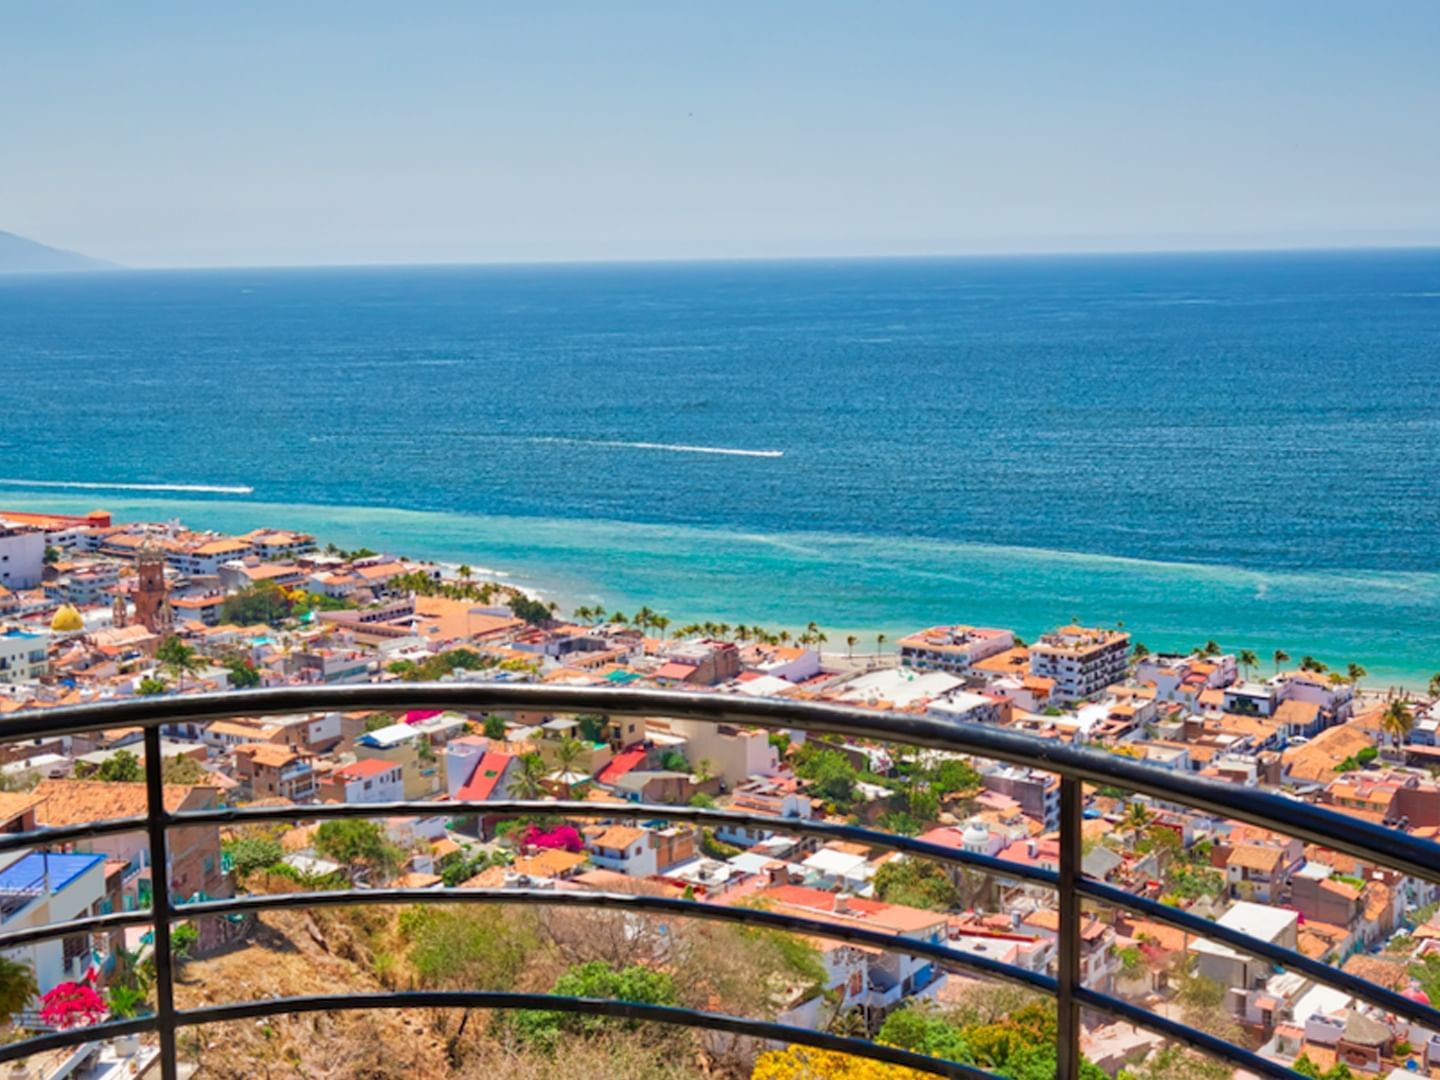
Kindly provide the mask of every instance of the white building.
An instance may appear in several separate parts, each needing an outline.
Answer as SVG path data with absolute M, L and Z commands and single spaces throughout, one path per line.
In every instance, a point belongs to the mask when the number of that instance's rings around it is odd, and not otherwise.
M 41 584 L 43 575 L 46 540 L 44 532 L 39 530 L 0 524 L 0 585 L 12 590 L 33 588 Z
M 931 701 L 927 709 L 927 715 L 954 724 L 974 723 L 979 724 L 999 724 L 1003 717 L 1002 703 L 988 696 L 961 691 L 957 691 L 943 698 Z
M 1013 631 L 957 625 L 934 627 L 902 638 L 898 642 L 902 666 L 916 669 L 963 673 L 976 663 L 1014 648 L 1014 636 Z
M 101 913 L 105 890 L 105 856 L 101 854 L 63 854 L 40 851 L 5 854 L 10 861 L 0 868 L 0 931 L 7 933 Z M 94 945 L 89 934 L 78 934 L 60 938 L 53 938 L 5 951 L 9 958 L 32 965 L 42 995 L 62 982 L 80 980 L 95 963 Z
M 358 760 L 352 763 L 338 766 L 331 772 L 326 794 L 336 796 L 344 803 L 377 803 L 404 801 L 403 767 L 399 764 L 376 758 Z
M 1055 680 L 1055 699 L 1067 703 L 1089 696 L 1125 679 L 1128 669 L 1130 636 L 1121 631 L 1070 625 L 1043 636 L 1030 649 L 1029 657 L 1031 674 Z
M 48 669 L 47 653 L 48 635 L 40 632 L 17 629 L 6 629 L 0 636 L 0 683 L 33 682 L 45 675 Z

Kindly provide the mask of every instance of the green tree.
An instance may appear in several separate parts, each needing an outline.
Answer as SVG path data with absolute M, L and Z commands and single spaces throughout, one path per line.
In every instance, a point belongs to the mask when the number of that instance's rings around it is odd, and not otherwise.
M 574 771 L 575 767 L 586 753 L 586 746 L 577 739 L 572 737 L 563 739 L 555 749 L 557 766 L 561 772 L 566 773 Z
M 1360 680 L 1368 676 L 1368 671 L 1362 665 L 1352 662 L 1347 665 L 1346 675 L 1349 681 L 1355 688 L 1358 694 L 1360 687 Z
M 517 591 L 509 598 L 507 605 L 514 616 L 533 626 L 544 626 L 552 621 L 552 612 L 549 606 L 543 602 L 534 599 L 521 592 Z
M 257 687 L 261 684 L 261 675 L 252 664 L 242 657 L 233 657 L 225 661 L 225 666 L 229 674 L 229 681 L 232 689 L 249 689 Z
M 928 780 L 931 787 L 941 795 L 975 791 L 982 785 L 980 774 L 967 762 L 956 758 L 946 758 L 929 773 Z
M 171 678 L 175 680 L 177 690 L 182 689 L 186 675 L 194 675 L 205 668 L 205 663 L 199 656 L 194 648 L 186 644 L 178 636 L 172 635 L 163 639 L 156 651 L 156 660 Z
M 128 750 L 120 749 L 100 764 L 93 774 L 94 779 L 107 782 L 137 782 L 144 779 L 144 768 L 139 758 Z
M 824 750 L 812 755 L 795 770 L 809 781 L 815 793 L 825 800 L 840 803 L 848 803 L 853 796 L 858 773 L 843 754 L 834 750 Z
M 199 785 L 213 780 L 212 776 L 196 759 L 185 754 L 176 754 L 165 758 L 162 767 L 162 778 L 164 783 L 178 785 Z
M 44 549 L 42 559 L 44 566 L 50 566 L 60 561 L 61 553 L 57 547 L 47 544 Z
M 240 590 L 227 597 L 222 607 L 221 617 L 224 622 L 243 626 L 261 624 L 278 627 L 290 615 L 290 603 L 279 587 L 271 581 Z
M 1290 655 L 1282 649 L 1276 649 L 1273 654 L 1273 658 L 1275 665 L 1275 669 L 1277 676 L 1282 665 L 1291 659 Z
M 878 1033 L 878 1041 L 893 1046 L 936 1057 L 964 1063 L 971 1059 L 971 1052 L 959 1029 L 948 1021 L 940 1011 L 924 1003 L 904 1005 L 887 1016 Z
M 6 1023 L 17 1013 L 22 1012 L 39 994 L 39 987 L 33 968 L 28 964 L 0 955 L 0 1015 Z
M 943 868 L 932 862 L 911 857 L 888 859 L 875 873 L 874 884 L 875 895 L 884 902 L 937 911 L 947 911 L 956 904 L 958 893 L 953 881 Z
M 1253 650 L 1247 649 L 1242 649 L 1238 655 L 1238 661 L 1244 673 L 1244 677 L 1248 680 L 1254 668 L 1259 665 L 1259 657 Z
M 145 675 L 140 680 L 136 691 L 139 696 L 155 696 L 163 693 L 169 688 L 163 679 Z
M 538 946 L 532 923 L 524 918 L 477 918 L 474 913 L 458 908 L 421 905 L 401 913 L 399 931 L 408 946 L 408 956 L 419 983 L 426 988 L 449 989 L 511 989 Z
M 543 783 L 548 771 L 543 759 L 538 753 L 533 752 L 520 756 L 519 767 L 513 781 L 516 793 L 521 799 L 539 799 L 543 793 Z
M 673 975 L 642 965 L 631 965 L 618 969 L 601 961 L 593 961 L 569 969 L 556 980 L 551 992 L 559 996 L 616 1000 L 639 1004 L 672 1005 L 677 1003 L 678 997 Z M 508 1026 L 522 1041 L 546 1050 L 553 1050 L 564 1033 L 587 1035 L 618 1027 L 634 1028 L 634 1023 L 586 1014 L 563 1013 L 546 1010 L 518 1010 L 512 1016 Z
M 489 739 L 495 741 L 506 741 L 507 726 L 503 717 L 493 714 L 486 717 L 484 723 L 484 735 Z
M 236 839 L 226 844 L 224 850 L 230 859 L 236 876 L 241 879 L 258 870 L 263 870 L 283 860 L 284 849 L 278 839 L 268 835 L 256 835 Z
M 387 839 L 382 829 L 376 822 L 358 819 L 342 819 L 324 822 L 315 832 L 315 848 L 321 854 L 353 870 L 358 866 L 366 868 L 384 877 L 392 875 L 403 862 L 404 853 Z
M 1391 740 L 1394 748 L 1398 751 L 1414 726 L 1414 716 L 1406 701 L 1397 699 L 1387 704 L 1381 718 L 1381 729 Z

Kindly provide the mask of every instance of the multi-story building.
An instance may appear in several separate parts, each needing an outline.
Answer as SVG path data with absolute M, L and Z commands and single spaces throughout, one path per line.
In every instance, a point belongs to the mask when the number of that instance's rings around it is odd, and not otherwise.
M 1130 635 L 1122 631 L 1069 625 L 1043 636 L 1029 649 L 1030 674 L 1054 679 L 1056 700 L 1067 703 L 1090 696 L 1125 679 L 1128 668 Z
M 236 775 L 249 789 L 253 798 L 281 798 L 297 803 L 311 801 L 315 795 L 315 773 L 311 760 L 312 755 L 279 743 L 256 743 L 237 746 L 234 751 Z
M 954 674 L 966 672 L 976 663 L 1007 651 L 1015 645 L 1013 631 L 959 625 L 934 627 L 906 636 L 898 641 L 901 665 L 922 670 L 939 670 Z
M 41 584 L 44 568 L 44 558 L 46 539 L 43 531 L 25 526 L 0 525 L 0 585 L 12 590 L 33 588 Z
M 338 766 L 321 778 L 316 788 L 319 798 L 326 802 L 359 803 L 380 803 L 404 801 L 404 787 L 401 765 L 377 759 L 365 759 Z
M 984 789 L 997 792 L 1014 800 L 1024 814 L 1042 823 L 1046 832 L 1059 829 L 1059 779 L 1053 774 L 1018 766 L 1005 765 L 992 768 L 981 774 Z
M 48 636 L 40 632 L 11 628 L 0 633 L 0 683 L 34 682 L 44 676 L 48 670 L 47 650 Z

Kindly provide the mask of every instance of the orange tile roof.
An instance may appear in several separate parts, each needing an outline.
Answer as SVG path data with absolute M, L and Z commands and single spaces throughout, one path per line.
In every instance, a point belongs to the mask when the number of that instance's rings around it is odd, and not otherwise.
M 111 819 L 143 816 L 146 812 L 146 786 L 142 783 L 121 783 L 82 780 L 44 779 L 31 794 L 44 800 L 37 810 L 37 821 L 43 825 L 58 826 L 77 825 Z M 164 786 L 165 809 L 170 812 L 208 806 L 218 790 L 212 787 L 168 784 Z M 209 793 L 203 800 L 191 798 L 198 792 Z

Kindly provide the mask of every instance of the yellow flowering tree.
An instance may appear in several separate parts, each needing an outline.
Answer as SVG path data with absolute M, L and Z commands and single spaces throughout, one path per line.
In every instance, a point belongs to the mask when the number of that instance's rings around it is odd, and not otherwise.
M 909 1068 L 870 1060 L 841 1053 L 798 1045 L 793 1045 L 784 1050 L 769 1051 L 759 1055 L 751 1075 L 751 1080 L 929 1080 L 929 1075 Z

